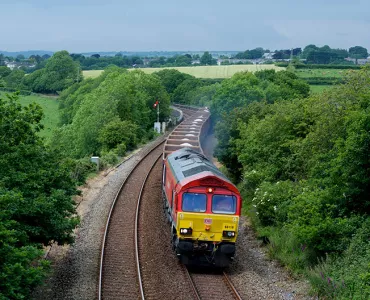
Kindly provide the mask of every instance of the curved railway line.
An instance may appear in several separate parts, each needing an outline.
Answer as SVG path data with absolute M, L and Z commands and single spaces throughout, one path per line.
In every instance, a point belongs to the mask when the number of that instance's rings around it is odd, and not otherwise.
M 161 175 L 162 163 L 160 159 L 163 155 L 167 155 L 166 150 L 170 152 L 182 147 L 184 142 L 201 152 L 201 128 L 209 116 L 209 112 L 202 110 L 175 105 L 182 110 L 185 121 L 176 127 L 167 140 L 153 148 L 137 165 L 123 183 L 112 204 L 106 224 L 101 253 L 98 299 L 155 299 L 170 298 L 178 294 L 179 298 L 210 299 L 241 299 L 226 273 L 200 273 L 189 269 L 179 264 L 170 249 L 169 240 L 170 232 L 161 233 L 161 230 L 170 231 L 161 223 L 165 223 L 161 209 Z M 151 230 L 151 235 L 144 235 Z M 166 289 L 171 289 L 171 291 L 162 291 Z M 158 207 L 159 213 L 155 212 Z M 182 294 L 178 291 L 183 289 Z
M 135 249 L 135 227 L 136 212 L 138 208 L 138 200 L 142 192 L 142 188 L 147 177 L 148 171 L 162 154 L 162 143 L 149 152 L 130 174 L 123 184 L 112 205 L 108 218 L 104 236 L 101 257 L 99 284 L 99 299 L 139 299 L 143 294 L 141 280 L 136 279 L 139 275 L 137 261 L 137 252 Z

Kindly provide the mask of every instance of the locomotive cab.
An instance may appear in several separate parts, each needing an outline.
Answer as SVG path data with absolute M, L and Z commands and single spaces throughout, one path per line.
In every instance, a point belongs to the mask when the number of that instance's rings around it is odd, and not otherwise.
M 221 188 L 211 187 L 197 187 L 185 191 L 179 195 L 179 208 L 177 213 L 176 232 L 176 237 L 174 241 L 174 246 L 177 254 L 181 260 L 189 264 L 192 260 L 197 264 L 202 264 L 202 258 L 207 265 L 210 263 L 220 267 L 226 267 L 234 257 L 235 253 L 235 242 L 237 238 L 239 218 L 236 214 L 238 211 L 238 196 L 227 190 Z

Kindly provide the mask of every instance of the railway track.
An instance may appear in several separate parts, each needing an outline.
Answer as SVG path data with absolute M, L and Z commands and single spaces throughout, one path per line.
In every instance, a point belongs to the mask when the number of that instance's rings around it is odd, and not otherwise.
M 133 170 L 123 184 L 114 201 L 110 212 L 108 218 L 104 236 L 101 257 L 99 284 L 99 299 L 136 299 L 143 298 L 143 290 L 140 275 L 140 268 L 138 264 L 137 240 L 137 223 L 139 204 L 138 200 L 141 196 L 143 187 L 149 173 L 147 169 L 151 170 L 157 160 L 161 157 L 163 144 L 161 143 L 145 156 Z
M 225 272 L 219 273 L 208 273 L 200 272 L 199 270 L 195 271 L 185 267 L 184 268 L 192 288 L 195 299 L 201 300 L 202 299 L 233 299 L 240 300 L 242 299 L 226 273 Z
M 183 266 L 179 264 L 171 251 L 170 240 L 170 234 L 164 220 L 161 206 L 161 178 L 163 146 L 164 141 L 146 155 L 137 165 L 123 183 L 113 202 L 106 225 L 101 253 L 99 284 L 98 299 L 166 299 L 178 298 L 187 299 L 241 299 L 226 274 L 209 274 L 190 272 Z M 184 114 L 185 119 L 197 112 L 193 109 L 189 109 Z M 193 289 L 193 294 L 188 292 Z

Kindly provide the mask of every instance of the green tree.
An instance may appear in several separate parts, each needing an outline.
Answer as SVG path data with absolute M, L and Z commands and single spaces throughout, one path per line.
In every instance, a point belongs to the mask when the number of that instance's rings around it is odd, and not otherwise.
M 196 89 L 190 91 L 186 94 L 184 102 L 189 104 L 191 105 L 203 107 L 205 106 L 210 107 L 212 103 L 212 100 L 220 84 L 216 83 L 217 84 L 212 84 L 210 85 L 197 87 Z
M 194 78 L 190 75 L 186 74 L 174 69 L 163 69 L 163 70 L 153 73 L 159 77 L 163 86 L 164 86 L 167 92 L 167 93 L 172 94 L 175 90 L 184 80 L 192 78 Z
M 245 52 L 243 52 L 236 54 L 235 58 L 242 59 L 255 59 L 262 58 L 262 57 L 264 53 L 264 49 L 260 47 L 250 50 L 246 50 Z
M 368 57 L 368 53 L 367 49 L 361 46 L 354 46 L 349 48 L 349 53 L 350 57 L 355 58 L 366 58 Z
M 203 65 L 216 65 L 217 63 L 217 62 L 207 50 L 201 57 L 200 59 L 200 63 Z
M 29 298 L 29 294 L 33 286 L 42 280 L 47 266 L 41 259 L 41 246 L 57 242 L 61 244 L 73 242 L 73 230 L 78 222 L 76 217 L 75 204 L 71 197 L 77 193 L 75 182 L 70 176 L 71 170 L 64 163 L 64 159 L 59 152 L 53 151 L 44 146 L 43 141 L 36 133 L 43 127 L 40 122 L 43 116 L 41 107 L 33 103 L 24 107 L 19 102 L 18 95 L 14 94 L 0 100 L 0 136 L 7 138 L 0 139 L 0 165 L 3 166 L 0 170 L 0 295 L 1 299 L 20 299 Z
M 173 92 L 171 96 L 171 101 L 174 103 L 179 103 L 188 104 L 190 103 L 186 103 L 187 96 L 190 92 L 199 87 L 204 85 L 204 83 L 199 79 L 194 77 L 190 77 L 181 82 L 176 88 Z
M 6 77 L 4 79 L 6 83 L 6 87 L 8 88 L 19 89 L 23 89 L 24 87 L 22 83 L 25 76 L 25 72 L 22 70 L 15 69 Z
M 187 66 L 191 65 L 192 59 L 190 55 L 190 57 L 186 55 L 179 55 L 181 56 L 177 56 L 175 62 L 177 66 Z
M 137 135 L 139 126 L 129 121 L 122 121 L 118 118 L 108 123 L 100 130 L 98 139 L 106 150 L 111 150 L 120 145 L 124 144 L 126 150 L 132 150 L 137 144 L 138 140 Z
M 19 56 L 18 54 L 15 60 L 15 61 L 19 62 L 25 60 L 25 56 L 21 54 L 19 54 Z
M 0 54 L 0 67 L 5 66 L 5 58 L 3 54 L 1 52 Z
M 81 158 L 92 154 L 99 155 L 103 149 L 104 146 L 108 146 L 105 140 L 99 139 L 99 132 L 111 120 L 127 121 L 138 126 L 137 135 L 138 141 L 144 141 L 151 135 L 153 123 L 156 119 L 156 111 L 152 108 L 153 104 L 156 100 L 160 100 L 160 120 L 166 120 L 170 114 L 169 105 L 169 97 L 157 76 L 153 75 L 148 75 L 139 70 L 130 72 L 124 71 L 118 68 L 114 68 L 103 74 L 103 79 L 96 88 L 95 81 L 88 85 L 83 82 L 68 90 L 63 94 L 63 98 L 69 101 L 64 103 L 69 106 L 65 112 L 69 113 L 68 119 L 72 117 L 72 122 L 67 125 L 62 127 L 56 133 L 52 143 L 53 147 L 61 149 L 66 153 L 75 158 Z M 85 93 L 80 98 L 78 93 Z M 74 106 L 74 101 L 78 102 Z M 69 96 L 67 92 L 71 93 Z
M 12 72 L 11 69 L 5 66 L 0 66 L 0 78 L 4 78 L 6 77 Z
M 213 99 L 211 109 L 213 118 L 217 119 L 219 120 L 223 114 L 227 114 L 237 107 L 245 107 L 249 104 L 254 101 L 260 101 L 264 98 L 264 94 L 262 90 L 259 86 L 260 81 L 255 75 L 249 72 L 241 72 L 233 75 L 233 77 L 222 82 L 220 87 L 217 91 Z
M 59 51 L 54 54 L 51 58 L 47 60 L 45 68 L 38 70 L 34 72 L 25 78 L 24 83 L 26 85 L 34 91 L 39 92 L 52 93 L 59 92 L 82 79 L 78 63 L 74 62 L 72 58 L 67 51 Z
M 303 51 L 301 55 L 302 58 L 307 58 L 307 56 L 308 56 L 310 52 L 319 50 L 319 47 L 315 46 L 317 45 L 310 44 L 306 46 Z

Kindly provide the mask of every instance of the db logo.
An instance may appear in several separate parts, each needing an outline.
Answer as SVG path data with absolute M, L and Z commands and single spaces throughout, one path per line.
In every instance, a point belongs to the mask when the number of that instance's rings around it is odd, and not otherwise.
M 204 220 L 204 224 L 209 225 L 213 224 L 212 223 L 212 219 L 210 218 L 205 218 Z

